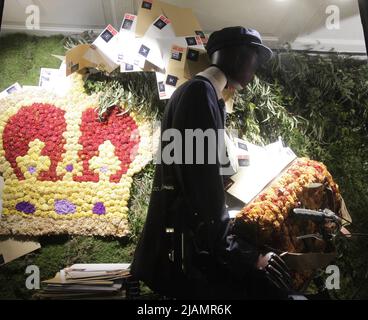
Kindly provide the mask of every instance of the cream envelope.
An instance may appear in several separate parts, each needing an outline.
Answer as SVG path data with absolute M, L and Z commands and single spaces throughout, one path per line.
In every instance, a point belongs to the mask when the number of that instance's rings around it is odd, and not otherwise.
M 191 8 L 186 8 L 178 7 L 174 5 L 163 2 L 161 2 L 160 5 L 164 15 L 168 17 L 172 22 L 173 28 L 175 33 L 177 37 L 181 37 L 195 34 L 201 37 L 203 43 L 207 43 L 206 38 L 198 21 Z
M 167 64 L 166 73 L 156 73 L 156 76 L 159 93 L 160 99 L 169 99 L 176 89 L 187 80 L 184 76 L 184 70 L 187 48 L 173 45 L 170 51 L 170 57 Z
M 163 12 L 161 9 L 161 1 L 146 0 L 141 2 L 141 5 L 139 9 L 137 14 L 138 18 L 136 29 L 136 36 L 139 37 L 143 37 L 151 25 L 157 18 L 159 16 L 163 14 Z
M 200 38 L 197 36 L 193 36 L 189 37 L 180 37 L 160 39 L 158 41 L 163 52 L 163 59 L 166 71 L 165 74 L 161 73 L 156 76 L 160 99 L 169 99 L 176 88 L 186 81 L 185 76 L 185 68 L 188 50 L 195 48 L 199 50 L 204 48 Z M 175 86 L 171 85 L 170 82 L 166 83 L 167 80 L 175 81 Z M 181 61 L 178 61 L 179 57 Z
M 200 37 L 198 36 L 193 35 L 191 36 L 184 37 L 166 38 L 158 39 L 158 42 L 163 53 L 163 59 L 165 66 L 166 67 L 170 58 L 172 45 L 176 45 L 182 47 L 186 47 L 190 48 L 194 50 L 205 50 Z
M 67 51 L 65 59 L 66 63 L 66 76 L 68 76 L 73 73 L 77 71 L 79 71 L 87 67 L 95 67 L 98 65 L 97 64 L 89 60 L 85 57 L 84 57 L 86 53 L 90 50 L 90 45 L 88 44 L 81 44 Z
M 186 36 L 195 34 L 201 36 L 203 44 L 207 42 L 207 39 L 197 19 L 190 8 L 182 8 L 157 0 L 146 0 L 141 2 L 141 5 L 138 11 L 138 19 L 136 31 L 136 35 L 142 38 L 150 26 L 159 15 L 164 15 L 172 21 L 175 34 L 178 37 Z
M 208 56 L 206 51 L 204 49 L 200 49 L 193 47 L 189 48 L 188 49 L 185 66 L 185 78 L 190 79 L 197 74 L 202 71 L 209 67 L 211 63 Z

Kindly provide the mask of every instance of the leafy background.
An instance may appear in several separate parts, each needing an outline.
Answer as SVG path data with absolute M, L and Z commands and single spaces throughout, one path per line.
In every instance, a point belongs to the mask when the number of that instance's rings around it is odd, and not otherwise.
M 236 94 L 235 111 L 228 119 L 228 126 L 238 129 L 246 139 L 258 143 L 271 142 L 282 136 L 286 143 L 300 156 L 307 156 L 325 163 L 340 187 L 354 222 L 350 229 L 355 232 L 363 232 L 367 230 L 368 216 L 367 212 L 368 202 L 367 188 L 368 174 L 368 66 L 366 62 L 335 54 L 319 55 L 284 51 L 276 54 L 274 59 L 258 72 L 257 76 L 247 89 Z M 92 237 L 55 236 L 38 238 L 43 248 L 0 268 L 0 298 L 11 299 L 29 299 L 34 292 L 24 289 L 26 265 L 34 264 L 40 267 L 42 279 L 53 276 L 58 270 L 73 263 L 124 262 L 131 261 L 135 246 L 144 222 L 150 193 L 154 166 L 150 165 L 135 177 L 130 204 L 129 224 L 132 231 L 131 236 L 123 239 Z M 58 68 L 60 62 L 49 54 L 64 54 L 69 40 L 60 36 L 46 37 L 36 37 L 19 34 L 0 37 L 0 91 L 16 81 L 24 85 L 37 85 L 40 67 Z M 88 92 L 103 92 L 100 102 L 102 110 L 106 111 L 113 102 L 120 99 L 125 100 L 127 107 L 160 119 L 166 103 L 159 101 L 156 91 L 155 79 L 153 73 L 121 74 L 115 71 L 109 78 L 99 73 L 89 76 L 85 85 Z M 341 289 L 332 294 L 335 299 L 368 299 L 368 238 L 358 237 L 350 240 L 338 240 L 339 256 L 336 262 L 341 272 Z

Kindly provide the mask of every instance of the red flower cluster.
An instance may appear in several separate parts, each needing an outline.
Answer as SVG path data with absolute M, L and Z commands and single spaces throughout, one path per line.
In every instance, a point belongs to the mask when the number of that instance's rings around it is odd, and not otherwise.
M 5 153 L 5 157 L 9 162 L 19 180 L 25 180 L 24 176 L 17 164 L 16 159 L 19 156 L 23 156 L 28 153 L 29 148 L 28 144 L 37 138 L 46 144 L 40 155 L 49 156 L 51 163 L 49 170 L 40 172 L 37 180 L 46 181 L 54 181 L 59 180 L 63 177 L 57 175 L 56 168 L 59 161 L 61 161 L 64 148 L 65 140 L 62 135 L 66 128 L 66 124 L 64 116 L 66 112 L 52 105 L 35 103 L 30 106 L 24 106 L 14 115 L 10 117 L 4 129 L 3 136 L 3 146 Z
M 132 155 L 134 159 L 134 153 L 140 142 L 140 137 L 138 133 L 138 127 L 134 119 L 127 114 L 119 117 L 117 108 L 114 109 L 106 122 L 101 122 L 97 121 L 97 113 L 92 107 L 82 113 L 82 123 L 80 129 L 82 133 L 79 142 L 84 148 L 77 153 L 79 157 L 83 162 L 83 176 L 74 176 L 74 181 L 99 181 L 99 175 L 89 169 L 89 160 L 99 154 L 98 148 L 104 141 L 109 140 L 115 147 L 115 154 L 121 162 L 121 169 L 110 177 L 110 182 L 119 182 L 123 174 L 126 173 L 132 160 Z

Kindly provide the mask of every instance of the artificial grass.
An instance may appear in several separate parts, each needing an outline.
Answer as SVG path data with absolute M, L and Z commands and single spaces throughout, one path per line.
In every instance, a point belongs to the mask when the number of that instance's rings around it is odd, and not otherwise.
M 0 92 L 17 81 L 22 85 L 38 85 L 39 76 L 41 67 L 56 68 L 60 66 L 61 61 L 50 54 L 62 55 L 66 54 L 63 45 L 63 36 L 59 35 L 50 37 L 42 37 L 30 36 L 23 34 L 11 34 L 0 37 Z

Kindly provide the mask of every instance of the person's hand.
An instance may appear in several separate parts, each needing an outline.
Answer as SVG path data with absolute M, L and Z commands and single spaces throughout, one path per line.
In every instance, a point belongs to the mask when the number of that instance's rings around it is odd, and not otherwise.
M 270 252 L 264 255 L 260 255 L 256 265 L 257 269 L 264 271 L 268 279 L 277 287 L 281 289 L 291 290 L 292 284 L 292 280 L 290 276 L 288 268 L 283 259 L 273 252 Z

